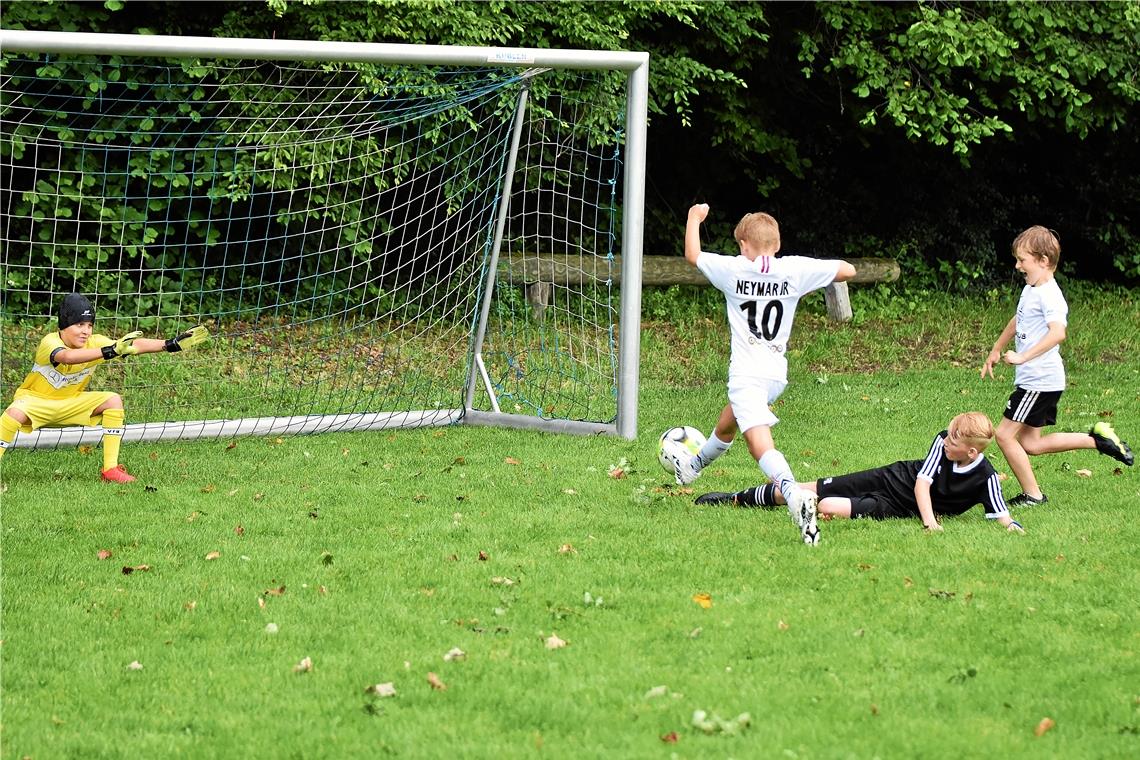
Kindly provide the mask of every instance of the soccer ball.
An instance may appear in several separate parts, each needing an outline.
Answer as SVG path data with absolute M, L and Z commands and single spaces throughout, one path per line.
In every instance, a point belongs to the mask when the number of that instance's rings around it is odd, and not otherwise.
M 658 451 L 659 461 L 664 469 L 671 475 L 675 473 L 675 464 L 679 461 L 683 462 L 697 455 L 706 441 L 704 435 L 696 428 L 685 426 L 669 428 L 660 436 Z

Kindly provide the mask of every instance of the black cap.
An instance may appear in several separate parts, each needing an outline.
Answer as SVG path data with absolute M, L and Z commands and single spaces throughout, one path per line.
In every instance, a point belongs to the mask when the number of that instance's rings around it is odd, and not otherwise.
M 95 316 L 94 307 L 86 297 L 78 293 L 71 293 L 65 297 L 60 308 L 58 325 L 60 329 L 64 329 L 72 325 L 84 322 L 94 322 Z

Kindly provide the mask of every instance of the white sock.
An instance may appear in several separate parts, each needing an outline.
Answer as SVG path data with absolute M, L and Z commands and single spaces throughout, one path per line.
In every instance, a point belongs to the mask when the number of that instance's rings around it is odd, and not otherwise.
M 706 466 L 726 452 L 730 448 L 732 441 L 725 442 L 720 440 L 716 435 L 714 430 L 708 437 L 706 442 L 701 448 L 697 456 L 697 464 L 702 468 Z
M 779 450 L 773 449 L 765 453 L 758 462 L 759 466 L 772 482 L 777 485 L 786 502 L 791 503 L 793 494 L 798 490 L 798 485 L 784 456 Z

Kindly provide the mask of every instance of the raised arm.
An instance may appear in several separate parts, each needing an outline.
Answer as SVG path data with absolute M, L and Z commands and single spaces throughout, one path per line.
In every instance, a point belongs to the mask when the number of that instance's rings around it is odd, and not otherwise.
M 698 257 L 701 252 L 700 231 L 700 226 L 709 213 L 709 204 L 696 204 L 689 209 L 686 226 L 684 254 L 686 259 L 691 265 L 696 266 Z
M 80 364 L 101 359 L 108 360 L 116 357 L 161 352 L 175 352 L 192 347 L 208 339 L 209 333 L 206 327 L 200 325 L 183 332 L 169 339 L 149 339 L 140 337 L 142 331 L 134 331 L 100 347 L 56 350 L 52 355 L 52 361 L 57 364 Z

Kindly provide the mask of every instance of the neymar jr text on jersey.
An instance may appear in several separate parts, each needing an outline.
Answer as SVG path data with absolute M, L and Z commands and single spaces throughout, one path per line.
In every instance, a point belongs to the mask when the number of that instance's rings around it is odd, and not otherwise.
M 789 287 L 787 281 L 761 281 L 737 280 L 736 284 L 735 293 L 739 295 L 758 297 L 781 297 L 789 294 Z

